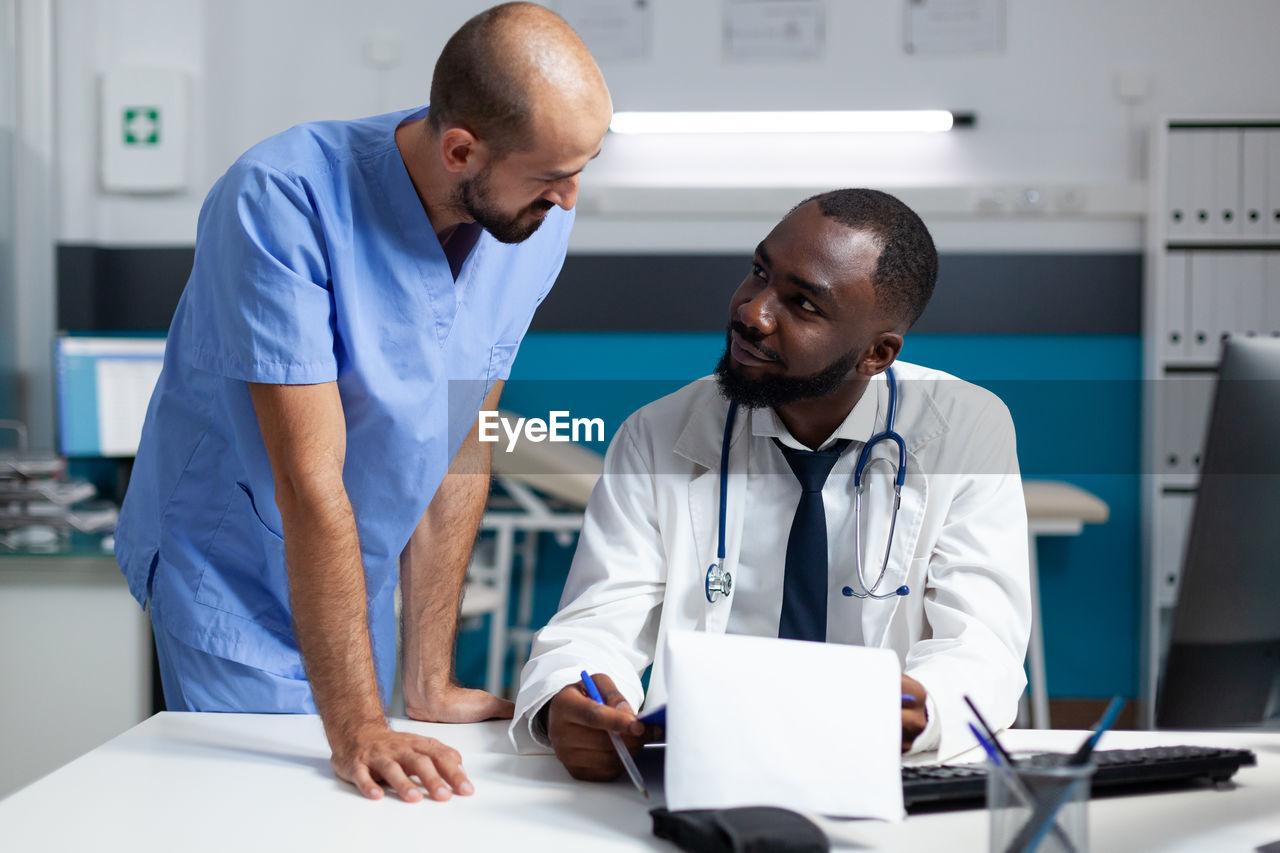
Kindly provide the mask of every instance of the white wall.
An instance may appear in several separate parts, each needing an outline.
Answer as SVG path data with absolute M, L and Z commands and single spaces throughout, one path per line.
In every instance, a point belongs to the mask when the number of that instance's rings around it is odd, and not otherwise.
M 998 53 L 960 57 L 910 56 L 902 50 L 905 0 L 828 0 L 826 57 L 816 62 L 727 63 L 720 56 L 721 0 L 652 0 L 651 59 L 603 65 L 618 109 L 942 107 L 977 112 L 978 128 L 934 137 L 657 141 L 613 138 L 586 174 L 577 248 L 739 248 L 777 218 L 773 206 L 748 203 L 745 215 L 670 215 L 670 210 L 711 206 L 688 187 L 824 187 L 858 184 L 895 188 L 924 211 L 944 248 L 1140 248 L 1144 130 L 1158 114 L 1274 114 L 1280 111 L 1275 85 L 1274 36 L 1280 29 L 1280 4 L 1270 0 L 1231 0 L 1217 5 L 1190 0 L 1008 0 L 1006 49 Z M 365 114 L 424 102 L 434 58 L 447 35 L 485 0 L 369 0 L 57 0 L 60 240 L 115 244 L 190 244 L 200 200 L 212 182 L 244 147 L 298 121 Z M 192 179 L 190 192 L 161 198 L 107 197 L 97 191 L 94 76 L 116 65 L 157 63 L 181 67 L 195 75 Z M 1150 83 L 1150 95 L 1138 104 L 1125 104 L 1115 93 L 1116 76 L 1134 71 Z M 366 47 L 377 38 L 399 49 L 399 63 L 378 71 L 365 58 Z M 1043 190 L 1050 210 L 1023 216 L 1014 213 L 1017 193 L 1026 187 Z M 1055 200 L 1067 188 L 1084 191 L 1084 203 L 1069 210 Z M 613 189 L 685 187 L 684 196 L 646 191 L 619 197 Z M 1000 206 L 1008 215 L 975 215 L 980 204 Z M 640 216 L 625 213 L 636 199 L 654 211 Z
M 13 0 L 2 9 L 14 44 L 4 60 L 11 63 L 11 145 L 0 206 L 9 205 L 13 213 L 9 232 L 12 250 L 9 259 L 11 311 L 0 314 L 0 331 L 12 366 L 16 416 L 27 425 L 32 448 L 41 450 L 53 448 L 53 379 L 49 339 L 55 324 L 54 264 L 55 220 L 55 179 L 53 79 L 54 73 L 52 0 Z
M 13 0 L 0 0 L 0 419 L 16 416 L 16 370 L 15 333 L 13 325 L 16 303 L 14 275 L 14 164 L 16 101 L 17 86 L 16 35 L 16 8 Z M 0 436 L 0 442 L 7 442 L 10 436 Z

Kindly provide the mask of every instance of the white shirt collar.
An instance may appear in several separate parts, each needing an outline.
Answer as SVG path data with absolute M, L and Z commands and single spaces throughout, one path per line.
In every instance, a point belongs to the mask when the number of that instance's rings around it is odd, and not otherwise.
M 878 404 L 878 396 L 875 383 L 869 383 L 859 400 L 836 430 L 818 448 L 825 449 L 838 439 L 845 439 L 865 443 L 871 436 L 875 426 Z M 752 435 L 757 437 L 774 438 L 790 448 L 805 450 L 810 449 L 793 437 L 773 408 L 752 410 L 750 422 Z

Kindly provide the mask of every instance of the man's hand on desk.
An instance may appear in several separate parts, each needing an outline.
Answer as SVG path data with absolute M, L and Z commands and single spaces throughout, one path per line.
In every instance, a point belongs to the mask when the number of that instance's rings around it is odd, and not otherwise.
M 546 715 L 546 731 L 556 755 L 574 778 L 589 781 L 611 781 L 622 774 L 623 768 L 608 733 L 616 732 L 633 755 L 656 733 L 648 732 L 608 676 L 597 674 L 592 677 L 605 703 L 598 704 L 588 696 L 578 682 L 564 688 L 539 712 Z
M 916 739 L 924 730 L 927 724 L 926 700 L 927 692 L 923 686 L 913 678 L 903 675 L 901 679 L 901 692 L 904 697 L 909 695 L 913 697 L 913 701 L 902 700 L 902 752 L 906 753 L 911 747 Z
M 427 722 L 454 723 L 470 723 L 493 719 L 512 719 L 514 711 L 513 703 L 482 690 L 450 685 L 441 690 L 430 700 L 425 698 L 410 700 L 406 698 L 406 715 L 412 719 Z
M 369 723 L 340 738 L 330 738 L 333 749 L 331 765 L 336 775 L 355 785 L 362 794 L 372 800 L 383 797 L 383 783 L 395 790 L 401 799 L 408 803 L 422 800 L 424 789 L 431 800 L 446 801 L 454 794 L 469 795 L 475 791 L 462 768 L 460 753 L 433 738 L 388 729 L 385 724 Z

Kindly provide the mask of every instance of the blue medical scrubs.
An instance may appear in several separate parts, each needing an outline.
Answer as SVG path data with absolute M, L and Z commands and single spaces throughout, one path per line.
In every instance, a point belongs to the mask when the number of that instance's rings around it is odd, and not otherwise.
M 200 212 L 194 266 L 170 328 L 163 371 L 153 395 L 116 536 L 116 553 L 135 599 L 148 604 L 158 632 L 187 648 L 290 681 L 306 678 L 291 626 L 282 526 L 267 456 L 246 383 L 338 383 L 347 429 L 344 481 L 354 512 L 366 576 L 371 637 L 381 699 L 388 704 L 396 665 L 393 599 L 399 557 L 494 381 L 505 378 L 534 311 L 552 286 L 564 259 L 573 213 L 552 209 L 533 238 L 507 246 L 482 233 L 455 278 L 404 166 L 393 135 L 400 122 L 425 115 L 425 108 L 346 122 L 300 125 L 259 144 L 245 153 L 213 187 Z M 245 711 L 315 712 L 310 695 L 245 687 Z

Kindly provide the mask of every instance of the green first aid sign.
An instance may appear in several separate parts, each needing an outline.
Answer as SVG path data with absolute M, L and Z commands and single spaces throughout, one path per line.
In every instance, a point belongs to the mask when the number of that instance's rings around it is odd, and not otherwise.
M 137 106 L 123 108 L 123 141 L 126 146 L 153 146 L 159 144 L 160 136 L 160 108 L 152 106 Z

